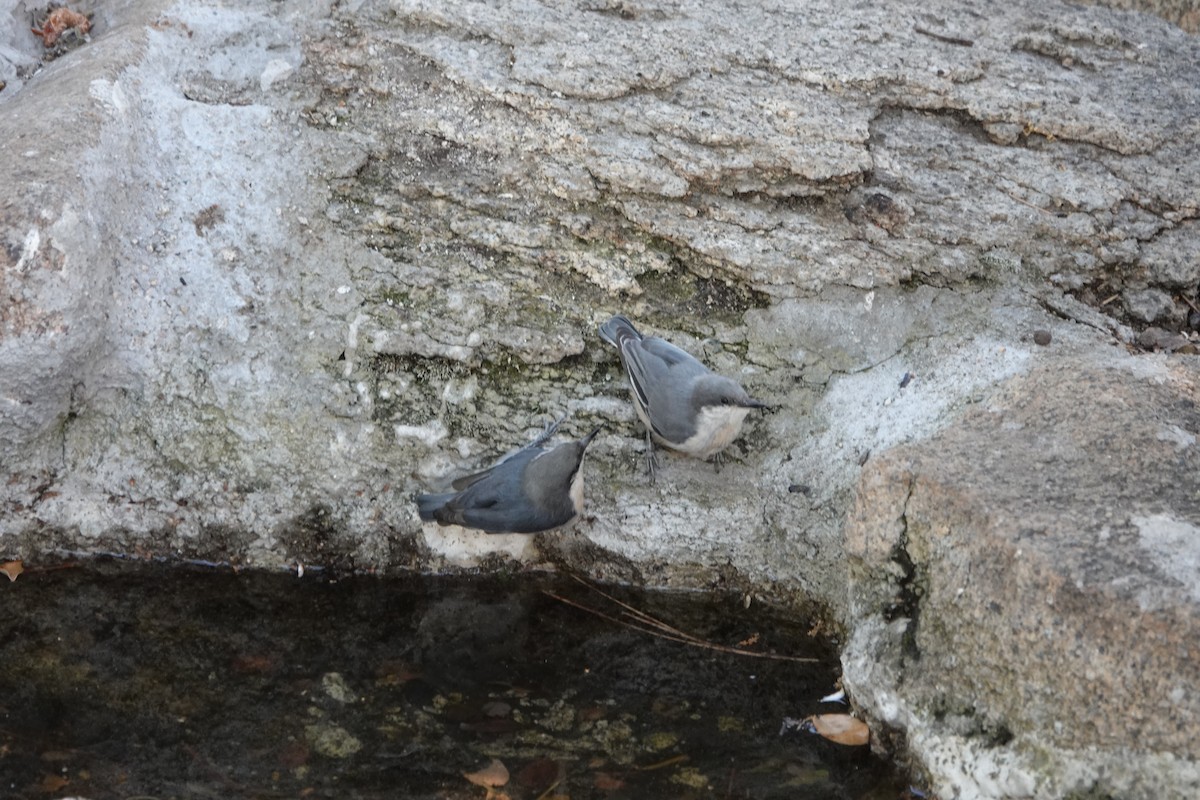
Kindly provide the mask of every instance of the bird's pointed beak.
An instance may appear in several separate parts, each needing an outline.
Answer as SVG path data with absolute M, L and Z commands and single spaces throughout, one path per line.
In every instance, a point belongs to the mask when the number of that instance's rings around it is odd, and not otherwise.
M 585 449 L 589 446 L 594 437 L 602 430 L 602 427 L 598 427 L 595 429 L 580 440 L 581 443 Z
M 770 407 L 767 403 L 751 398 L 749 398 L 746 402 L 742 403 L 742 407 L 754 409 L 769 409 Z

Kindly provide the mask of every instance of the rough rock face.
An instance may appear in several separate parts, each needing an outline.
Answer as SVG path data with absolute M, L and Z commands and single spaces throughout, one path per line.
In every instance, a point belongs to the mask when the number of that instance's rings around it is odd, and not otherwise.
M 1088 790 L 1111 796 L 1194 796 L 1198 782 L 1200 687 L 1200 495 L 1183 474 L 1200 474 L 1200 387 L 1195 369 L 1156 357 L 1102 367 L 1084 362 L 1069 373 L 1040 367 L 1008 382 L 979 408 L 922 444 L 895 448 L 866 466 L 846 531 L 853 635 L 844 655 L 848 687 L 874 714 L 919 740 L 946 777 L 946 795 L 1048 796 Z M 996 762 L 991 776 L 963 773 L 964 752 Z M 1182 774 L 1174 769 L 1177 758 L 1193 764 Z
M 1113 8 L 1140 10 L 1156 14 L 1178 25 L 1183 29 L 1194 34 L 1200 32 L 1200 5 L 1194 0 L 1097 0 L 1098 4 Z
M 892 3 L 874 6 L 620 2 L 164 3 L 97 5 L 90 34 L 48 50 L 27 30 L 37 8 L 25 1 L 0 6 L 0 324 L 0 556 L 111 550 L 275 566 L 291 563 L 432 568 L 515 556 L 658 584 L 731 582 L 751 592 L 824 602 L 852 635 L 846 672 L 873 717 L 905 732 L 936 787 L 951 787 L 1000 759 L 1017 759 L 1020 781 L 960 789 L 992 796 L 1130 787 L 1187 786 L 1197 754 L 1170 740 L 1122 738 L 1119 699 L 1065 725 L 1053 699 L 1079 691 L 1074 674 L 1014 667 L 1003 681 L 973 652 L 964 673 L 909 682 L 910 638 L 930 662 L 954 658 L 949 635 L 973 620 L 980 641 L 1032 652 L 1009 623 L 1080 633 L 1082 653 L 1129 629 L 1088 627 L 1046 597 L 1101 590 L 1097 570 L 1112 570 L 1118 608 L 1148 579 L 1137 559 L 1109 560 L 1093 544 L 1099 530 L 1050 524 L 1111 510 L 1113 538 L 1145 536 L 1185 565 L 1196 505 L 1156 503 L 1157 485 L 1195 486 L 1195 415 L 1180 404 L 1197 378 L 1195 332 L 1200 326 L 1200 42 L 1152 16 L 1058 3 Z M 642 440 L 615 357 L 594 328 L 615 310 L 687 347 L 776 407 L 751 422 L 724 470 L 669 456 L 654 487 L 640 473 Z M 586 464 L 591 515 L 572 531 L 539 537 L 482 537 L 419 525 L 410 497 L 521 443 L 565 410 L 567 435 L 604 424 Z M 990 611 L 981 581 L 961 607 L 945 597 L 965 563 L 930 544 L 895 561 L 896 513 L 911 486 L 917 513 L 943 447 L 995 495 L 945 483 L 952 509 L 1003 543 L 1013 534 L 992 513 L 1001 504 L 1057 533 L 1022 549 L 1025 597 Z M 980 424 L 977 409 L 1022 404 L 1094 417 L 1100 458 L 1155 458 L 1152 477 L 1121 473 L 1125 495 L 1050 492 L 1025 480 L 1043 453 L 1038 439 Z M 1148 449 L 1082 386 L 1081 364 L 1177 433 Z M 1116 467 L 1064 457 L 1053 486 L 1104 486 Z M 1192 615 L 1193 594 L 1167 590 L 1132 620 Z M 1004 548 L 971 543 L 978 570 L 1006 564 Z M 1174 642 L 1141 640 L 1149 664 L 1172 665 Z M 929 591 L 888 611 L 880 603 L 900 585 Z M 1082 743 L 1039 760 L 1033 750 L 1074 734 Z M 1086 771 L 1105 759 L 1120 759 L 1109 779 Z M 1186 687 L 1178 718 L 1195 733 Z M 1095 680 L 1129 681 L 1117 663 Z M 842 530 L 853 502 L 849 565 Z M 922 471 L 896 465 L 919 451 Z

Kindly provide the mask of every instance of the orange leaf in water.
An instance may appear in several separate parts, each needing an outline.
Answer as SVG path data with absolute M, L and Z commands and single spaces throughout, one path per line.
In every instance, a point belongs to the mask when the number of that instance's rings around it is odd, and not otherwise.
M 509 772 L 505 765 L 497 759 L 493 759 L 489 765 L 475 772 L 469 773 L 464 773 L 464 777 L 473 784 L 490 789 L 503 786 L 509 782 Z
M 605 708 L 601 706 L 590 706 L 579 709 L 577 713 L 580 720 L 585 721 L 593 721 L 604 718 L 607 712 Z
M 231 667 L 235 672 L 251 674 L 267 673 L 272 671 L 276 666 L 272 656 L 260 654 L 242 654 L 234 657 L 231 663 Z
M 608 791 L 622 789 L 625 785 L 625 781 L 619 777 L 605 772 L 596 772 L 594 775 L 594 787 L 598 789 Z
M 0 564 L 0 571 L 7 575 L 10 581 L 15 581 L 17 577 L 24 571 L 23 562 L 19 560 L 14 560 Z
M 51 774 L 45 776 L 39 785 L 42 791 L 51 793 L 56 792 L 70 783 L 69 779 L 60 775 L 55 775 Z
M 408 662 L 400 661 L 388 661 L 381 665 L 376 673 L 379 686 L 401 686 L 412 680 L 422 677 L 421 673 L 414 670 Z
M 859 746 L 868 744 L 870 735 L 868 726 L 862 721 L 848 714 L 821 714 L 809 718 L 813 728 L 822 737 L 843 745 Z

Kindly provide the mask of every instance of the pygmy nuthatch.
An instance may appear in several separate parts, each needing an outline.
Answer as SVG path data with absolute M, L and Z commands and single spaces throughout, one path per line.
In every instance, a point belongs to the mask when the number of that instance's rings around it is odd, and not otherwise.
M 543 446 L 557 428 L 560 421 L 552 425 L 532 443 L 506 457 L 488 469 L 456 479 L 452 484 L 455 492 L 418 495 L 416 499 L 420 518 L 425 521 L 436 521 L 441 525 L 456 525 L 480 529 L 489 533 L 536 533 L 566 525 L 582 512 L 584 506 L 582 464 L 585 450 L 599 430 L 594 430 L 585 437 L 546 450 Z
M 765 408 L 766 404 L 754 399 L 735 380 L 715 374 L 690 354 L 658 337 L 643 337 L 626 317 L 617 315 L 599 327 L 600 336 L 616 347 L 630 380 L 635 410 L 647 429 L 651 469 L 653 475 L 652 439 L 669 448 L 696 458 L 707 459 L 728 446 L 739 434 L 744 420 L 751 409 Z

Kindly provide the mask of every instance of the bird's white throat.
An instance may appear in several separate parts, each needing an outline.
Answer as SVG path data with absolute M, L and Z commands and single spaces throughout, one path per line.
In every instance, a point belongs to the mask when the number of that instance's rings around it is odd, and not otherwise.
M 584 490 L 583 467 L 583 459 L 581 458 L 579 465 L 573 477 L 569 493 L 576 515 L 582 514 L 584 506 Z
M 675 448 L 680 451 L 697 458 L 706 459 L 728 446 L 739 434 L 745 419 L 751 409 L 740 406 L 706 406 L 700 412 L 697 418 L 696 433 Z

